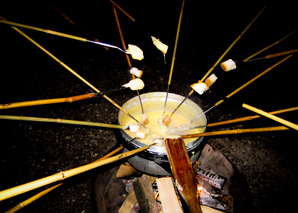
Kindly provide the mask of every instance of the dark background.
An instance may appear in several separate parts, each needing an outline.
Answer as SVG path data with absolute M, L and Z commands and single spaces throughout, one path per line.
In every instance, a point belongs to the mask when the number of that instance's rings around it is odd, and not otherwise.
M 109 129 L 73 126 L 67 125 L 1 120 L 0 124 L 1 166 L 1 177 L 0 190 L 5 189 L 62 171 L 86 164 L 100 158 L 118 145 L 114 131 Z M 297 133 L 294 129 L 285 132 L 250 134 L 236 136 L 205 138 L 205 141 L 221 150 L 247 180 L 251 198 L 252 212 L 277 212 L 296 205 L 291 193 L 297 192 L 297 166 L 296 153 Z M 171 92 L 185 96 L 191 90 L 189 86 L 201 78 L 264 6 L 267 1 L 235 1 L 186 1 L 184 10 L 171 88 Z M 1 67 L 0 88 L 0 103 L 7 103 L 32 100 L 73 96 L 93 92 L 90 88 L 27 40 L 6 25 L 0 24 Z M 140 1 L 129 0 L 116 2 L 137 20 L 135 24 L 118 10 L 118 13 L 126 44 L 135 44 L 143 50 L 145 58 L 141 61 L 132 60 L 132 65 L 144 71 L 143 80 L 146 86 L 141 92 L 166 91 L 181 4 L 181 1 Z M 26 29 L 20 29 L 96 87 L 102 91 L 118 88 L 130 80 L 129 69 L 124 53 L 114 49 L 107 51 L 99 46 Z M 240 106 L 243 102 L 267 111 L 297 106 L 297 56 L 295 55 L 207 114 L 209 123 L 254 114 Z M 272 1 L 263 13 L 229 52 L 224 59 L 242 60 L 261 49 L 279 40 L 297 28 L 297 16 L 296 7 L 292 1 Z M 95 176 L 106 168 L 103 167 L 66 180 L 62 186 L 21 211 L 36 212 L 96 212 L 93 184 Z M 50 1 L 75 22 L 101 41 L 122 47 L 110 1 L 90 1 L 81 2 L 65 1 Z M 18 115 L 91 121 L 107 123 L 116 123 L 118 110 L 101 97 L 68 104 L 60 104 L 4 110 L 0 114 Z M 65 20 L 44 1 L 11 1 L 0 3 L 0 15 L 8 20 L 78 36 L 89 38 Z M 190 97 L 204 109 L 208 109 L 219 100 L 282 58 L 277 58 L 241 64 L 236 69 L 225 74 L 218 65 L 213 72 L 219 78 L 209 91 L 201 96 L 195 94 Z M 215 130 L 272 126 L 281 125 L 268 119 L 261 119 L 213 129 Z M 263 56 L 297 48 L 297 33 L 258 56 Z M 18 203 L 39 192 L 43 188 L 0 202 L 1 211 L 7 210 Z M 167 64 L 163 64 L 163 55 L 153 46 L 148 32 L 170 46 L 166 57 Z M 120 105 L 137 94 L 132 91 L 126 90 L 108 94 L 112 99 Z M 297 112 L 292 112 L 280 116 L 297 124 Z

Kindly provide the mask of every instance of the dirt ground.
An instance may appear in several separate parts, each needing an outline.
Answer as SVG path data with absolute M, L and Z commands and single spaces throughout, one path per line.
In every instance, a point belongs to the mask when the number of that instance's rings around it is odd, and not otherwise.
M 1 176 L 0 189 L 3 190 L 47 176 L 89 163 L 105 155 L 119 145 L 115 135 L 115 130 L 64 124 L 0 120 L 0 159 Z M 297 130 L 290 129 L 286 131 L 210 137 L 205 137 L 204 141 L 220 150 L 246 179 L 250 194 L 251 212 L 283 212 L 295 206 L 295 198 L 292 194 L 298 191 L 296 150 L 295 145 L 298 140 Z M 200 80 L 221 55 L 261 9 L 266 4 L 262 1 L 254 1 L 246 4 L 233 1 L 218 4 L 206 3 L 196 4 L 186 0 L 170 92 L 185 96 L 191 91 L 190 85 Z M 94 92 L 93 90 L 40 50 L 8 26 L 1 24 L 1 58 L 0 103 L 8 103 L 32 100 L 66 97 Z M 127 44 L 135 44 L 143 49 L 145 58 L 141 61 L 132 60 L 132 65 L 144 71 L 142 78 L 146 86 L 140 93 L 166 91 L 171 64 L 181 2 L 177 1 L 171 3 L 173 9 L 169 10 L 166 3 L 146 2 L 142 5 L 134 1 L 119 2 L 137 21 L 133 23 L 118 11 L 122 29 Z M 27 34 L 97 88 L 102 91 L 108 91 L 107 95 L 120 105 L 136 95 L 135 91 L 125 90 L 109 91 L 119 88 L 130 80 L 129 69 L 124 53 L 115 49 L 106 50 L 99 46 L 26 29 L 21 29 Z M 266 111 L 272 111 L 297 106 L 297 82 L 293 76 L 297 69 L 297 56 L 295 55 L 207 113 L 208 123 L 237 118 L 254 114 L 241 106 L 245 103 Z M 284 1 L 273 1 L 241 39 L 222 60 L 233 59 L 239 61 L 266 46 L 277 41 L 297 28 L 294 6 Z M 97 212 L 95 201 L 94 184 L 95 177 L 109 167 L 101 167 L 80 175 L 66 179 L 60 187 L 22 210 L 24 212 Z M 0 114 L 54 118 L 89 121 L 116 124 L 119 110 L 99 95 L 92 99 L 75 102 L 1 110 Z M 100 4 L 94 1 L 89 1 L 83 4 L 66 2 L 52 1 L 62 11 L 70 16 L 90 33 L 98 37 L 102 41 L 122 48 L 112 8 L 109 1 Z M 194 94 L 189 98 L 206 110 L 246 82 L 283 58 L 277 58 L 246 63 L 239 63 L 237 69 L 226 73 L 218 65 L 213 72 L 218 78 L 215 84 L 203 95 Z M 8 3 L 0 9 L 0 15 L 9 20 L 79 36 L 86 37 L 82 32 L 70 24 L 44 2 L 31 2 L 14 4 Z M 282 125 L 264 117 L 255 120 L 216 127 L 209 127 L 206 131 L 253 128 Z M 296 33 L 260 55 L 263 56 L 297 48 L 297 35 Z M 3 212 L 47 187 L 46 186 L 0 202 L 0 210 Z M 165 65 L 163 55 L 152 44 L 148 31 L 169 46 Z M 278 115 L 294 123 L 298 123 L 298 112 L 291 112 Z M 231 11 L 231 5 L 238 9 Z

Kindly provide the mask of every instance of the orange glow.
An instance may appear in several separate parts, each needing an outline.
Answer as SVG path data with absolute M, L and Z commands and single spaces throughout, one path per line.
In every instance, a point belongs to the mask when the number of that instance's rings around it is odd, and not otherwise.
M 198 184 L 197 187 L 198 193 L 202 193 L 201 192 L 203 189 L 203 187 Z

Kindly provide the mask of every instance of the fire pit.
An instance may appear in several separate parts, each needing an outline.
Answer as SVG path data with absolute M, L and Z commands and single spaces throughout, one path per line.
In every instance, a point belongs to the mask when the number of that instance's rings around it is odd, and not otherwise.
M 202 150 L 196 164 L 200 169 L 195 171 L 200 171 L 204 170 L 206 173 L 215 174 L 225 179 L 224 185 L 220 189 L 211 184 L 212 179 L 216 176 L 208 177 L 209 181 L 201 179 L 198 172 L 196 173 L 199 186 L 200 198 L 200 203 L 203 205 L 218 209 L 227 212 L 248 212 L 248 191 L 246 182 L 242 176 L 221 152 L 208 144 L 206 144 Z M 117 179 L 115 176 L 119 167 L 115 166 L 98 175 L 95 182 L 96 203 L 98 208 L 98 212 L 117 212 L 125 200 L 128 194 L 127 189 L 128 188 L 127 183 L 131 182 L 135 177 L 128 179 Z

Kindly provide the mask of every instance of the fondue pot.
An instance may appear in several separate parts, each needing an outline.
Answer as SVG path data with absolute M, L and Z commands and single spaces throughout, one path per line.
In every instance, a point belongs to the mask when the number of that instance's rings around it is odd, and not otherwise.
M 170 165 L 169 164 L 165 147 L 153 145 L 148 149 L 141 153 L 128 159 L 128 162 L 136 169 L 144 173 L 157 176 L 159 175 L 164 176 L 171 175 Z M 155 112 L 162 114 L 166 96 L 166 92 L 153 92 L 151 93 L 147 93 L 140 95 L 141 101 L 142 99 L 143 108 L 146 113 Z M 184 103 L 179 108 L 172 117 L 172 122 L 175 122 L 175 115 L 181 117 L 186 118 L 189 122 L 199 115 L 203 113 L 203 110 L 194 102 L 187 98 Z M 201 144 L 204 137 L 189 139 L 185 139 L 186 148 L 192 163 L 198 158 L 200 151 L 203 147 Z M 128 133 L 129 130 L 120 130 L 120 141 L 125 148 L 124 151 L 128 151 L 148 145 L 138 140 L 139 139 L 131 140 L 133 139 Z M 130 114 L 134 117 L 140 117 L 142 114 L 142 110 L 140 104 L 139 97 L 136 96 L 125 103 L 122 107 Z M 170 115 L 175 108 L 184 100 L 184 97 L 173 93 L 168 93 L 166 109 L 166 114 Z M 118 113 L 118 123 L 121 125 L 126 125 L 130 122 L 133 122 L 130 117 L 121 111 Z M 202 115 L 201 117 L 192 122 L 191 126 L 201 126 L 207 124 L 206 116 Z M 149 115 L 149 122 L 156 122 L 149 125 L 159 125 L 157 121 L 151 120 Z M 202 132 L 206 131 L 206 127 L 198 129 Z

